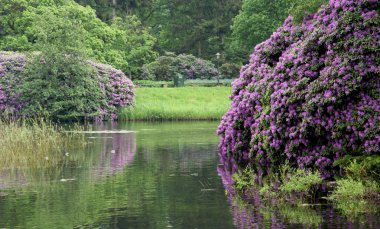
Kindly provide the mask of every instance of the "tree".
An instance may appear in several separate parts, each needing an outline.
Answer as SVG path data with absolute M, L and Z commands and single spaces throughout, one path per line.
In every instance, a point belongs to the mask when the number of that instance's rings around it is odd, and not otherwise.
M 24 72 L 23 83 L 19 84 L 19 88 L 22 102 L 25 106 L 22 110 L 24 116 L 48 116 L 55 120 L 70 120 L 83 118 L 85 116 L 92 118 L 97 117 L 99 107 L 105 106 L 106 102 L 105 98 L 98 84 L 97 75 L 94 70 L 87 61 L 86 53 L 83 45 L 86 31 L 82 28 L 80 23 L 70 20 L 65 20 L 69 16 L 67 11 L 58 17 L 55 12 L 45 11 L 43 13 L 35 17 L 35 30 L 33 31 L 36 37 L 35 46 L 40 52 L 35 54 L 31 63 L 27 64 Z
M 237 50 L 241 49 L 248 53 L 252 51 L 255 45 L 267 39 L 282 23 L 288 14 L 289 4 L 287 0 L 275 0 L 271 1 L 261 0 L 244 0 L 242 9 L 238 15 L 233 19 L 232 36 L 233 41 L 231 43 L 232 49 Z
M 140 74 L 141 63 L 147 61 L 149 62 L 155 59 L 157 55 L 153 50 L 155 40 L 153 36 L 149 35 L 149 31 L 143 26 L 136 17 L 129 17 L 122 20 L 126 25 L 121 27 L 120 19 L 115 18 L 111 26 L 101 21 L 96 15 L 94 10 L 89 7 L 83 7 L 71 0 L 39 1 L 30 1 L 18 0 L 14 1 L 6 0 L 5 4 L 0 6 L 1 27 L 0 40 L 0 49 L 11 51 L 39 51 L 40 47 L 36 45 L 38 28 L 37 23 L 39 16 L 49 12 L 55 15 L 56 20 L 70 23 L 74 23 L 83 30 L 81 39 L 83 47 L 88 53 L 88 57 L 97 61 L 109 64 L 130 74 Z M 57 35 L 57 39 L 61 36 L 65 36 L 62 31 Z
M 295 22 L 300 22 L 304 17 L 317 11 L 321 5 L 328 2 L 328 0 L 317 0 L 313 1 L 295 0 L 275 0 L 271 1 L 261 0 L 244 0 L 243 3 L 242 9 L 238 15 L 233 19 L 232 34 L 229 40 L 229 48 L 228 52 L 233 53 L 239 53 L 240 57 L 247 59 L 246 56 L 253 51 L 254 47 L 258 44 L 269 38 L 269 37 L 283 22 L 290 14 L 296 19 Z

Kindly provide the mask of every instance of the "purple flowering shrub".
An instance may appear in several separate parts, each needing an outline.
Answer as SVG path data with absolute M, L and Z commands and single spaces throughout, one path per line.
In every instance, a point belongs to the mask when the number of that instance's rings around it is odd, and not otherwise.
M 19 95 L 15 91 L 15 89 L 21 80 L 20 77 L 20 72 L 23 70 L 26 63 L 26 56 L 21 54 L 4 52 L 0 52 L 0 113 L 5 113 L 8 115 L 13 115 L 17 114 L 20 110 L 22 106 L 19 100 Z
M 192 55 L 181 54 L 177 56 L 169 53 L 167 56 L 161 56 L 155 61 L 151 63 L 147 64 L 143 66 L 143 73 L 141 76 L 142 79 L 151 80 L 161 80 L 170 81 L 174 79 L 172 78 L 178 74 L 183 76 L 187 79 L 210 79 L 218 75 L 218 70 L 212 62 L 203 59 L 197 58 Z
M 291 17 L 266 41 L 256 46 L 248 64 L 242 68 L 240 76 L 233 84 L 232 103 L 231 108 L 224 116 L 218 129 L 220 137 L 220 156 L 222 161 L 230 163 L 233 167 L 251 165 L 259 171 L 271 165 L 278 165 L 287 160 L 301 168 L 316 167 L 324 173 L 325 177 L 329 176 L 328 169 L 333 167 L 333 162 L 346 155 L 379 155 L 380 147 L 380 58 L 378 54 L 380 46 L 379 8 L 380 4 L 378 0 L 330 0 L 329 4 L 321 7 L 319 11 L 307 19 L 300 25 L 293 25 Z
M 99 84 L 101 88 L 107 99 L 107 104 L 105 107 L 101 107 L 99 111 L 100 115 L 98 119 L 106 119 L 110 117 L 112 120 L 117 118 L 116 114 L 119 107 L 133 106 L 134 102 L 135 92 L 134 85 L 130 79 L 126 77 L 122 71 L 116 69 L 109 65 L 101 64 L 94 62 L 90 61 L 90 63 L 97 71 L 100 78 Z
M 106 103 L 99 102 L 98 104 L 102 104 L 98 109 L 99 116 L 97 120 L 110 119 L 116 119 L 118 115 L 116 115 L 118 108 L 126 106 L 132 106 L 134 103 L 135 90 L 132 81 L 126 77 L 124 73 L 108 65 L 101 64 L 90 61 L 90 64 L 96 69 L 97 75 L 98 83 L 103 95 L 103 97 Z M 5 114 L 15 116 L 19 116 L 24 106 L 19 98 L 21 97 L 17 92 L 16 88 L 23 84 L 23 72 L 27 63 L 27 55 L 10 52 L 0 52 L 0 114 L 4 115 Z

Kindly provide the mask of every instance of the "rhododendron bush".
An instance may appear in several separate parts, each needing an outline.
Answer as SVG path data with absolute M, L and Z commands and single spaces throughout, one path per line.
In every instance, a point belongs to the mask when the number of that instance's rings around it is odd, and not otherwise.
M 108 65 L 101 64 L 90 61 L 89 65 L 93 70 L 89 71 L 95 73 L 90 78 L 82 79 L 83 88 L 74 87 L 80 83 L 70 82 L 70 76 L 66 79 L 59 79 L 55 78 L 49 79 L 45 79 L 46 87 L 46 91 L 42 90 L 36 93 L 45 95 L 46 96 L 37 96 L 33 86 L 42 79 L 33 79 L 28 75 L 28 71 L 25 71 L 31 62 L 26 55 L 9 52 L 0 52 L 0 115 L 16 117 L 23 116 L 34 116 L 35 114 L 28 113 L 28 106 L 32 103 L 40 104 L 42 106 L 58 106 L 65 113 L 64 109 L 68 109 L 72 110 L 71 106 L 78 104 L 78 99 L 74 98 L 65 98 L 63 97 L 73 96 L 77 93 L 84 96 L 84 106 L 93 107 L 94 113 L 90 115 L 85 108 L 81 108 L 84 112 L 78 114 L 79 109 L 77 110 L 67 112 L 68 114 L 73 113 L 75 119 L 88 117 L 88 118 L 100 120 L 117 118 L 117 110 L 121 107 L 133 105 L 135 93 L 134 86 L 131 80 L 126 77 L 122 72 Z M 58 91 L 62 91 L 58 98 L 56 92 L 51 92 L 54 88 L 49 85 L 60 84 Z M 44 60 L 40 66 L 46 64 Z M 81 89 L 85 91 L 74 91 Z M 92 85 L 98 88 L 91 88 Z M 87 81 L 92 78 L 91 82 Z M 65 89 L 68 93 L 64 93 Z M 28 95 L 21 93 L 22 91 Z M 87 93 L 94 93 L 93 95 Z M 55 115 L 53 117 L 60 117 Z M 45 101 L 47 97 L 48 101 Z
M 8 112 L 6 114 L 14 114 L 18 113 L 21 108 L 21 104 L 19 100 L 19 97 L 17 93 L 15 93 L 15 89 L 20 81 L 21 74 L 19 73 L 23 70 L 26 63 L 26 59 L 25 55 L 14 53 L 10 53 L 0 52 L 0 113 Z
M 322 171 L 326 171 L 333 166 L 334 161 L 346 155 L 378 155 L 380 150 L 380 57 L 379 53 L 380 45 L 379 11 L 380 5 L 379 0 L 330 0 L 329 4 L 322 6 L 318 12 L 305 19 L 301 25 L 293 25 L 291 17 L 266 41 L 256 46 L 249 63 L 241 69 L 240 77 L 233 83 L 232 106 L 222 119 L 218 132 L 221 138 L 220 147 L 220 156 L 223 161 L 231 163 L 234 167 L 250 165 L 260 171 L 270 165 L 278 165 L 287 160 L 300 167 L 316 167 Z M 325 177 L 331 173 L 325 172 Z
M 166 56 L 161 56 L 155 61 L 151 63 L 147 64 L 143 66 L 143 73 L 141 77 L 142 79 L 151 80 L 160 80 L 169 81 L 173 80 L 173 77 L 179 74 L 183 76 L 187 79 L 210 79 L 218 75 L 218 70 L 212 62 L 196 57 L 192 55 L 181 54 L 177 56 L 168 52 Z

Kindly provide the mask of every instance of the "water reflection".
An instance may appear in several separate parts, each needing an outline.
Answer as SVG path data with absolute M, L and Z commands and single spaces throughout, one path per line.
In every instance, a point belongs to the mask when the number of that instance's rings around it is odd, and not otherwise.
M 379 213 L 365 215 L 360 218 L 349 219 L 338 210 L 331 206 L 322 205 L 301 207 L 285 205 L 266 206 L 256 194 L 248 204 L 236 195 L 229 169 L 218 164 L 218 139 L 215 135 L 216 122 L 193 122 L 191 123 L 109 123 L 94 126 L 93 130 L 131 130 L 135 132 L 113 133 L 100 132 L 86 134 L 88 141 L 87 147 L 74 152 L 68 152 L 70 156 L 65 156 L 61 167 L 38 171 L 32 170 L 9 172 L 0 171 L 0 228 L 174 228 L 316 228 L 380 228 Z
M 93 127 L 94 130 L 132 130 L 136 133 L 114 134 L 104 133 L 88 134 L 88 146 L 84 151 L 70 152 L 61 167 L 43 171 L 25 172 L 26 186 L 3 186 L 0 196 L 0 228 L 130 228 L 233 228 L 231 217 L 222 185 L 215 169 L 218 161 L 217 154 L 218 139 L 215 135 L 216 122 L 204 123 L 111 123 Z
M 333 206 L 326 201 L 322 203 L 313 205 L 305 205 L 297 206 L 284 203 L 275 202 L 269 203 L 261 201 L 259 192 L 254 193 L 252 198 L 243 200 L 234 190 L 232 177 L 229 166 L 223 165 L 219 165 L 217 169 L 225 189 L 233 219 L 234 225 L 238 228 L 311 228 L 380 228 L 380 213 L 356 215 L 344 215 L 339 206 Z
M 99 137 L 97 144 L 101 144 L 102 148 L 101 152 L 98 158 L 98 161 L 96 165 L 93 169 L 93 175 L 94 177 L 111 175 L 121 171 L 128 165 L 132 163 L 134 159 L 136 152 L 136 138 L 134 133 L 130 133 L 128 134 L 114 134 L 111 136 L 103 136 Z M 97 137 L 93 137 L 90 139 L 94 139 Z

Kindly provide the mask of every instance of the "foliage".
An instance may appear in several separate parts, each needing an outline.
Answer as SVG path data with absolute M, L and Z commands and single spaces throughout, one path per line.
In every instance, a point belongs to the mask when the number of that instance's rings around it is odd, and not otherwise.
M 233 79 L 238 77 L 241 66 L 237 64 L 231 63 L 223 63 L 220 67 L 220 73 L 222 78 L 227 79 Z
M 351 221 L 358 220 L 356 221 L 366 222 L 364 221 L 368 219 L 368 214 L 374 214 L 378 212 L 378 203 L 372 202 L 374 201 L 362 200 L 358 200 L 354 201 L 350 200 L 338 200 L 334 202 L 335 204 L 336 209 Z
M 30 63 L 27 64 L 27 59 L 26 55 L 14 53 L 0 53 L 0 84 L 2 89 L 0 95 L 0 113 L 4 116 L 8 116 L 17 117 L 20 113 L 26 116 L 43 115 L 48 115 L 58 119 L 80 119 L 93 116 L 101 119 L 116 118 L 116 112 L 120 107 L 129 106 L 134 103 L 134 86 L 130 80 L 120 71 L 115 69 L 110 66 L 92 62 L 88 63 L 78 56 L 72 55 L 61 55 L 60 52 L 52 52 L 48 51 L 45 55 L 43 53 L 33 54 Z M 53 45 L 49 50 L 55 50 Z
M 380 156 L 378 155 L 366 156 L 368 155 L 360 156 L 350 156 L 348 155 L 334 162 L 334 165 L 343 167 L 348 176 L 352 177 L 355 179 L 365 178 L 369 178 L 370 177 L 379 179 L 380 177 Z
M 287 193 L 298 192 L 304 192 L 309 193 L 313 187 L 322 183 L 322 180 L 319 173 L 317 172 L 308 172 L 304 170 L 300 169 L 297 169 L 294 174 L 292 174 L 288 180 L 283 183 L 279 189 L 283 192 Z
M 244 0 L 240 13 L 233 19 L 232 32 L 233 42 L 232 40 L 232 45 L 238 47 L 235 49 L 242 49 L 245 51 L 250 52 L 255 45 L 265 40 L 280 26 L 283 21 L 287 16 L 287 8 L 289 8 L 287 1 L 283 0 L 265 1 L 267 0 Z
M 142 78 L 145 79 L 167 81 L 173 80 L 173 77 L 179 74 L 183 76 L 187 79 L 210 79 L 218 75 L 218 71 L 213 64 L 209 61 L 198 58 L 192 55 L 181 54 L 177 56 L 171 54 L 159 57 L 156 61 L 146 65 L 144 65 L 143 70 Z
M 256 47 L 249 64 L 243 67 L 240 78 L 233 83 L 232 106 L 221 122 L 217 133 L 221 136 L 220 153 L 221 160 L 244 166 L 248 164 L 258 171 L 270 165 L 279 165 L 286 159 L 302 168 L 317 167 L 325 178 L 332 175 L 328 169 L 333 167 L 333 162 L 345 155 L 378 155 L 380 150 L 380 105 L 379 55 L 378 30 L 380 22 L 377 10 L 380 3 L 375 1 L 332 0 L 328 5 L 324 6 L 312 17 L 307 19 L 300 25 L 293 25 L 291 16 L 269 39 Z
M 0 34 L 0 49 L 10 51 L 39 51 L 39 47 L 35 44 L 38 39 L 36 39 L 49 32 L 42 30 L 47 26 L 42 26 L 41 19 L 49 17 L 55 21 L 45 21 L 45 24 L 53 23 L 58 24 L 74 24 L 78 28 L 74 31 L 80 32 L 80 38 L 83 42 L 83 45 L 91 58 L 103 63 L 111 64 L 129 74 L 139 74 L 142 63 L 149 62 L 155 59 L 157 55 L 153 50 L 155 39 L 149 33 L 147 29 L 143 27 L 137 18 L 132 16 L 121 19 L 116 17 L 109 26 L 96 17 L 95 11 L 88 7 L 83 7 L 71 0 L 38 1 L 10 0 L 5 0 L 0 6 L 0 19 L 2 27 Z M 58 38 L 76 34 L 70 33 L 66 35 L 59 30 L 55 32 L 57 40 Z
M 74 149 L 77 150 L 84 146 L 85 140 L 82 134 L 81 136 L 71 133 L 63 133 L 62 129 L 49 122 L 42 120 L 32 120 L 28 122 L 21 121 L 15 122 L 8 122 L 0 121 L 0 150 L 2 159 L 0 162 L 0 170 L 8 169 L 43 168 L 57 166 L 65 157 L 66 152 Z
M 121 108 L 126 107 L 130 107 L 134 105 L 134 101 L 135 93 L 134 85 L 131 80 L 126 77 L 124 73 L 120 70 L 118 70 L 109 65 L 101 64 L 91 61 L 90 64 L 97 70 L 98 74 L 98 79 L 100 79 L 99 85 L 105 97 L 107 102 L 102 106 L 98 109 L 99 113 L 98 119 L 103 120 L 111 118 L 112 120 L 117 118 L 117 114 Z
M 174 85 L 173 81 L 162 81 L 144 80 L 134 80 L 134 84 L 139 87 L 174 87 Z
M 36 27 L 34 32 L 36 39 L 35 44 L 41 52 L 32 56 L 32 60 L 25 67 L 22 73 L 22 81 L 19 85 L 17 93 L 20 93 L 20 100 L 23 105 L 22 115 L 35 117 L 42 116 L 50 117 L 55 120 L 71 120 L 83 118 L 83 116 L 91 118 L 97 116 L 98 108 L 102 106 L 106 102 L 96 79 L 96 72 L 88 63 L 85 55 L 80 47 L 83 45 L 83 30 L 71 21 L 64 21 L 51 12 L 45 12 L 36 18 Z
M 244 57 L 253 50 L 254 47 L 258 44 L 269 38 L 272 33 L 280 26 L 289 14 L 292 15 L 297 23 L 301 22 L 303 18 L 317 11 L 321 5 L 328 2 L 328 0 L 315 0 L 311 1 L 295 0 L 274 0 L 270 1 L 262 0 L 244 0 L 240 13 L 233 18 L 232 33 L 226 44 L 228 47 L 228 53 L 238 53 L 242 51 L 243 55 L 234 55 L 238 58 Z
M 343 198 L 344 199 L 354 199 L 359 200 L 364 199 L 366 193 L 366 189 L 362 182 L 360 181 L 356 181 L 351 178 L 347 178 L 349 179 L 345 179 L 339 180 L 337 182 L 337 187 L 334 191 L 330 198 L 333 199 Z
M 16 116 L 19 112 L 22 106 L 22 105 L 19 101 L 19 93 L 16 92 L 16 88 L 22 80 L 21 73 L 25 66 L 26 62 L 26 56 L 21 54 L 13 53 L 0 52 L 0 112 L 1 116 L 5 116 L 9 117 Z
M 136 88 L 136 106 L 129 108 L 124 108 L 119 114 L 119 119 L 134 120 L 217 120 L 221 118 L 223 114 L 228 108 L 229 104 L 228 95 L 231 92 L 230 87 L 185 87 L 181 88 Z
M 369 202 L 356 201 L 348 201 L 343 203 L 355 207 L 356 203 L 358 212 L 366 212 L 362 218 L 354 217 L 352 212 L 344 212 L 340 205 L 333 206 L 329 204 L 324 204 L 323 200 L 318 204 L 295 204 L 286 202 L 278 201 L 277 196 L 271 196 L 270 201 L 266 201 L 258 192 L 257 183 L 252 187 L 255 191 L 251 192 L 245 192 L 243 196 L 235 190 L 235 185 L 232 179 L 233 174 L 230 167 L 225 165 L 219 165 L 217 170 L 226 191 L 225 193 L 229 204 L 234 223 L 237 228 L 250 228 L 254 227 L 263 228 L 280 228 L 297 227 L 312 228 L 323 227 L 327 225 L 332 225 L 332 227 L 345 228 L 354 225 L 360 225 L 364 227 L 376 227 L 379 222 L 373 223 L 368 221 L 369 218 L 377 219 L 378 203 L 371 204 L 370 200 Z M 269 184 L 263 184 L 262 193 L 267 197 L 266 193 L 273 194 L 270 190 Z M 336 207 L 343 212 L 346 217 L 344 217 L 338 212 Z M 287 167 L 284 171 L 288 171 Z M 362 203 L 370 204 L 366 205 Z
M 356 180 L 350 177 L 343 179 L 337 181 L 337 185 L 332 194 L 327 198 L 333 201 L 337 205 L 338 209 L 342 210 L 344 214 L 349 216 L 356 215 L 360 213 L 371 212 L 376 212 L 377 208 L 370 203 L 369 198 L 379 196 L 380 191 L 379 187 L 379 183 L 374 181 L 362 180 Z
M 96 79 L 96 74 L 93 68 L 90 67 L 88 63 L 79 57 L 73 55 L 69 57 L 57 53 L 53 51 L 36 56 L 33 61 L 27 65 L 23 73 L 23 83 L 19 85 L 20 101 L 24 105 L 21 111 L 23 116 L 30 117 L 46 116 L 56 120 L 78 120 L 84 117 L 93 118 L 98 115 L 98 108 L 102 106 L 106 102 Z
M 151 6 L 151 15 L 145 22 L 151 26 L 158 39 L 159 47 L 164 51 L 170 51 L 178 53 L 189 53 L 200 57 L 204 59 L 214 59 L 217 52 L 223 52 L 226 37 L 230 34 L 231 19 L 237 14 L 241 4 L 241 0 L 195 0 L 190 2 L 184 1 L 159 0 Z
M 230 87 L 233 80 L 231 79 L 213 79 L 209 80 L 195 79 L 194 80 L 190 79 L 185 81 L 185 86 L 199 86 L 206 87 L 223 86 Z
M 321 5 L 329 3 L 328 2 L 328 0 L 315 0 L 311 1 L 295 0 L 288 1 L 290 2 L 290 6 L 288 11 L 290 15 L 292 15 L 295 23 L 301 23 L 304 18 L 309 16 L 318 11 L 318 10 L 321 6 Z
M 248 167 L 240 173 L 234 173 L 232 177 L 235 183 L 234 184 L 235 189 L 240 192 L 252 187 L 254 185 L 255 175 L 252 170 Z

